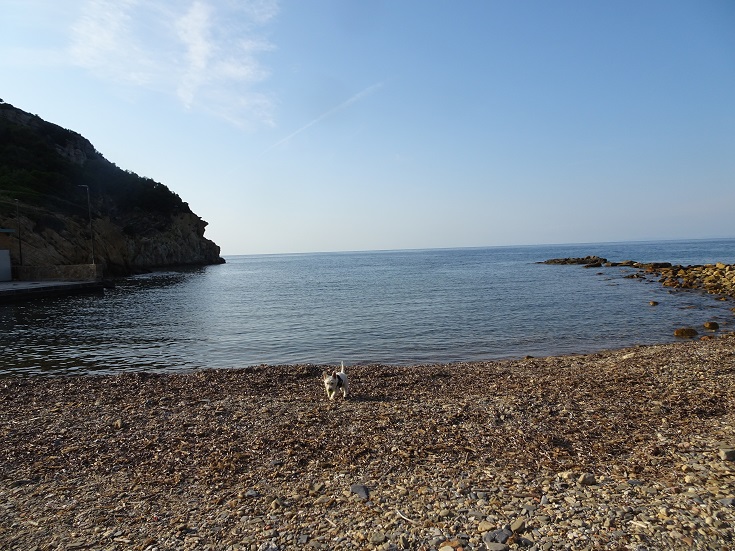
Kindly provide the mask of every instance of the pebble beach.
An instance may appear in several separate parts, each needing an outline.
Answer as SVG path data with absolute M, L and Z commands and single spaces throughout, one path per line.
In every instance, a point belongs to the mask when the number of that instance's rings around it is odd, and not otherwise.
M 348 366 L 351 397 L 328 400 L 321 381 L 322 370 L 334 367 L 314 365 L 271 366 L 162 375 L 139 373 L 105 376 L 0 379 L 0 427 L 3 451 L 0 457 L 0 548 L 11 550 L 170 550 L 403 549 L 447 551 L 526 549 L 735 549 L 735 335 L 719 334 L 710 338 L 580 355 L 406 367 L 382 365 Z

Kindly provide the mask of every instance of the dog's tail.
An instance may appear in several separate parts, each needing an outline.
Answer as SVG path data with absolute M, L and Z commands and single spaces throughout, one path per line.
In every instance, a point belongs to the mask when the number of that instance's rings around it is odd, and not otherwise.
M 344 363 L 342 360 L 341 365 L 341 369 L 340 373 L 346 373 L 345 370 Z

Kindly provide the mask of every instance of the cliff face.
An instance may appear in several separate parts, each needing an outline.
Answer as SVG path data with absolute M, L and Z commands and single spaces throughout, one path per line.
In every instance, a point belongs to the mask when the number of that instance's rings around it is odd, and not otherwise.
M 119 168 L 107 160 L 83 137 L 5 103 L 0 103 L 0 227 L 21 231 L 20 249 L 15 235 L 0 242 L 0 248 L 10 248 L 13 264 L 19 264 L 21 253 L 24 265 L 50 265 L 91 263 L 93 246 L 96 263 L 103 265 L 108 274 L 123 274 L 175 265 L 199 265 L 221 263 L 219 246 L 203 236 L 207 223 L 191 211 L 187 203 L 163 185 Z

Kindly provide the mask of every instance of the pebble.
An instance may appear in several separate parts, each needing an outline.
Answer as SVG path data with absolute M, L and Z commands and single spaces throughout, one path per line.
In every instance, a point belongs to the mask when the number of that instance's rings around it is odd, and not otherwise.
M 0 548 L 70 549 L 88 547 L 117 551 L 144 544 L 143 551 L 171 549 L 214 551 L 363 550 L 481 551 L 485 550 L 716 549 L 735 541 L 735 463 L 721 453 L 733 447 L 735 414 L 725 405 L 735 389 L 735 338 L 719 336 L 706 343 L 694 341 L 586 355 L 405 369 L 386 366 L 354 367 L 350 383 L 356 399 L 336 405 L 325 402 L 319 386 L 320 366 L 271 367 L 260 371 L 214 371 L 137 380 L 134 376 L 11 381 L 1 395 L 0 426 L 5 427 L 0 482 Z M 462 369 L 464 385 L 452 385 L 452 372 Z M 122 430 L 110 430 L 116 418 L 126 420 Z M 105 394 L 105 400 L 97 405 L 87 397 Z M 263 393 L 277 381 L 279 392 Z

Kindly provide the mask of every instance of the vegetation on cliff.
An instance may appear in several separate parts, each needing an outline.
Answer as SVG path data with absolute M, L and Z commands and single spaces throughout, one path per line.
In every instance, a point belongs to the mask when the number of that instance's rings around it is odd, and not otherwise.
M 28 113 L 0 100 L 0 227 L 22 228 L 24 264 L 70 264 L 90 262 L 89 213 L 94 221 L 96 261 L 106 265 L 109 271 L 120 273 L 177 264 L 208 264 L 221 262 L 219 247 L 203 236 L 206 223 L 192 212 L 188 204 L 163 184 L 122 169 L 106 159 L 81 135 Z M 10 251 L 17 263 L 20 251 Z M 88 211 L 87 188 L 90 201 Z

